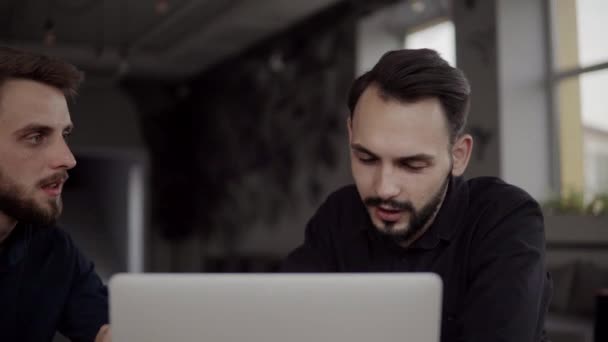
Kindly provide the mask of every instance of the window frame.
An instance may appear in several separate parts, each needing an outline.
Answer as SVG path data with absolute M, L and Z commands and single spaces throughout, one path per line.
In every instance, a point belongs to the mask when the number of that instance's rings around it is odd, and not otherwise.
M 550 129 L 549 136 L 551 149 L 550 162 L 551 167 L 550 182 L 555 190 L 561 197 L 569 189 L 563 189 L 563 185 L 561 164 L 562 154 L 560 137 L 561 127 L 560 121 L 559 92 L 558 88 L 562 82 L 576 78 L 584 74 L 589 74 L 598 71 L 608 70 L 608 57 L 603 61 L 587 66 L 576 66 L 559 70 L 556 60 L 556 48 L 558 38 L 555 27 L 556 10 L 553 2 L 557 0 L 543 0 L 544 26 L 546 38 L 546 68 L 547 106 L 549 115 Z M 586 193 L 585 187 L 582 191 Z

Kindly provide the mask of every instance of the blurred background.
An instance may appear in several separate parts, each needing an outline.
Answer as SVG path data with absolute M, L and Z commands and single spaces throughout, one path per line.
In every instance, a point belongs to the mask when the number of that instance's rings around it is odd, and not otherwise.
M 608 85 L 607 0 L 71 0 L 1 0 L 0 5 L 0 44 L 52 54 L 75 64 L 86 72 L 86 81 L 71 109 L 76 128 L 71 145 L 79 162 L 65 188 L 65 212 L 61 222 L 92 260 L 105 280 L 117 272 L 274 272 L 283 256 L 302 241 L 305 223 L 332 190 L 351 182 L 346 133 L 346 95 L 353 78 L 372 67 L 387 49 L 432 47 L 469 76 L 473 91 L 468 130 L 477 141 L 467 176 L 491 175 L 500 177 L 526 190 L 545 206 L 548 258 L 556 286 L 548 325 L 553 341 L 591 341 L 596 290 L 608 286 Z

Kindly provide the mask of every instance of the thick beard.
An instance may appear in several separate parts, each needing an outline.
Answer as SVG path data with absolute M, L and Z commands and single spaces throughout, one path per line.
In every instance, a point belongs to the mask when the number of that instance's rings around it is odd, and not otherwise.
M 49 208 L 45 208 L 37 204 L 34 199 L 25 197 L 23 190 L 16 185 L 10 183 L 0 172 L 0 211 L 20 222 L 44 226 L 54 224 L 62 211 L 62 205 L 61 198 L 54 200 L 49 200 L 48 203 Z
M 443 201 L 450 179 L 450 175 L 447 175 L 440 189 L 431 197 L 428 203 L 419 210 L 415 210 L 410 203 L 403 205 L 410 214 L 411 216 L 408 229 L 403 231 L 398 231 L 394 229 L 394 222 L 383 222 L 384 226 L 383 229 L 377 229 L 377 231 L 393 240 L 397 243 L 400 244 L 408 241 L 425 229 L 431 220 L 438 211 Z

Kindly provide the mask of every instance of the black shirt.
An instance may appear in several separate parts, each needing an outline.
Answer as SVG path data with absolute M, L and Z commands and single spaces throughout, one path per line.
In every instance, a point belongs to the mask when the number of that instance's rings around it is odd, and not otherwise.
M 79 251 L 66 233 L 55 227 L 33 227 L 29 225 L 18 224 L 8 238 L 3 242 L 0 254 L 0 341 L 52 341 L 56 330 L 74 341 L 93 342 L 100 327 L 108 322 L 108 313 L 107 290 L 95 272 L 93 266 Z
M 433 223 L 425 233 L 408 248 L 404 248 L 379 233 L 374 227 L 354 185 L 345 187 L 331 194 L 307 225 L 304 243 L 289 255 L 283 265 L 283 271 L 290 272 L 434 272 L 442 278 L 444 285 L 441 342 L 463 341 L 470 342 L 528 342 L 544 340 L 544 319 L 551 291 L 551 282 L 545 269 L 545 249 L 543 217 L 538 204 L 525 192 L 496 178 L 485 177 L 468 180 L 452 177 L 445 199 Z

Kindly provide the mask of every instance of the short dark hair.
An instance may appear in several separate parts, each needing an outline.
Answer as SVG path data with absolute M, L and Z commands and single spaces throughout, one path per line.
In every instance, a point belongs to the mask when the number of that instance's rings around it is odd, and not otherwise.
M 430 97 L 437 97 L 445 112 L 449 126 L 450 139 L 452 143 L 463 132 L 469 108 L 470 85 L 462 71 L 450 66 L 446 61 L 442 59 L 436 51 L 429 49 L 404 49 L 386 52 L 373 68 L 356 79 L 353 83 L 349 94 L 348 103 L 351 119 L 357 103 L 361 95 L 370 85 L 377 86 L 382 95 L 400 101 L 409 102 Z
M 43 83 L 52 86 L 61 90 L 66 97 L 72 97 L 76 95 L 79 87 L 84 78 L 83 73 L 71 64 L 60 60 L 56 58 L 28 51 L 0 46 L 0 87 L 9 79 L 27 79 Z

